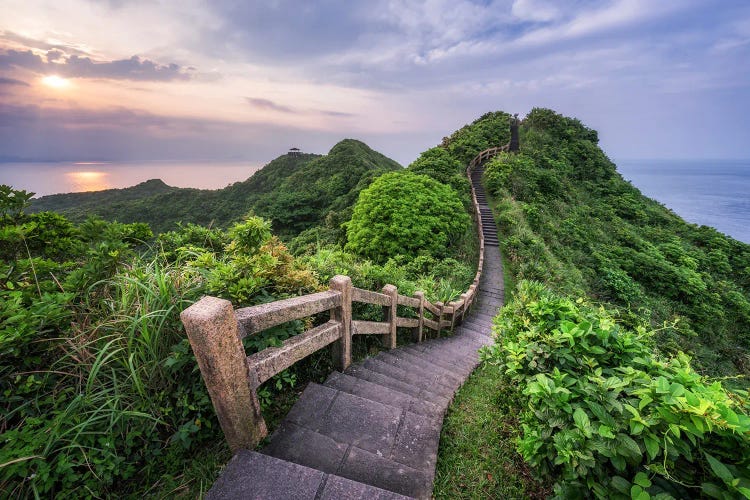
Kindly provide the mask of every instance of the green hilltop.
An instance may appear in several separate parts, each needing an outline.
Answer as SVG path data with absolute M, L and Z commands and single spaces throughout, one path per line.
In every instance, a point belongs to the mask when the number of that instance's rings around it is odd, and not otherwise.
M 271 161 L 248 179 L 218 190 L 205 190 L 169 187 L 160 180 L 150 180 L 129 188 L 80 193 L 59 194 L 41 197 L 32 201 L 31 212 L 51 210 L 65 215 L 74 221 L 82 221 L 92 215 L 125 223 L 147 222 L 156 233 L 175 229 L 179 223 L 192 223 L 206 226 L 227 227 L 251 211 L 272 221 L 274 232 L 283 237 L 295 236 L 304 230 L 321 224 L 330 213 L 347 209 L 354 203 L 359 192 L 381 173 L 401 169 L 400 165 L 357 140 L 345 139 L 335 145 L 327 155 L 304 154 L 294 155 L 285 154 Z

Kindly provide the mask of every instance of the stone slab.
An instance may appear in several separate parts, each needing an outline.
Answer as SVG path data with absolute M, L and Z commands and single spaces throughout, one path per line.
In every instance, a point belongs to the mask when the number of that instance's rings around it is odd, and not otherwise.
M 326 381 L 325 385 L 334 389 L 368 399 L 393 406 L 434 419 L 442 419 L 443 412 L 440 407 L 430 402 L 385 386 L 338 372 L 333 372 Z
M 348 448 L 348 444 L 338 442 L 328 436 L 323 435 L 291 422 L 284 421 L 274 433 L 268 445 L 262 449 L 261 453 L 309 467 L 328 473 L 336 473 Z
M 371 370 L 391 377 L 416 386 L 433 393 L 444 397 L 448 399 L 452 398 L 454 392 L 453 388 L 443 385 L 439 380 L 439 376 L 425 376 L 412 372 L 408 372 L 405 370 L 374 358 L 369 358 L 364 361 L 363 366 Z
M 343 392 L 340 392 L 325 417 L 316 422 L 310 422 L 310 428 L 314 425 L 317 432 L 330 437 L 338 442 L 350 444 L 382 456 L 387 456 L 392 446 L 405 410 L 400 409 Z
M 325 480 L 325 485 L 319 497 L 320 500 L 408 500 L 408 497 L 396 493 L 348 479 L 333 475 L 329 475 Z
M 441 409 L 441 413 L 445 411 L 450 403 L 450 399 L 424 390 L 422 388 L 411 385 L 402 381 L 381 373 L 372 371 L 360 365 L 353 365 L 344 372 L 351 376 L 384 386 L 415 397 L 423 399 L 434 404 Z
M 205 496 L 205 500 L 233 500 L 237 499 L 268 500 L 313 500 L 325 476 L 323 472 L 279 459 L 247 450 L 239 450 L 229 462 L 219 478 Z
M 432 483 L 434 476 L 434 471 L 428 472 L 418 470 L 358 448 L 352 447 L 337 475 L 351 479 L 414 498 L 429 499 L 432 492 Z

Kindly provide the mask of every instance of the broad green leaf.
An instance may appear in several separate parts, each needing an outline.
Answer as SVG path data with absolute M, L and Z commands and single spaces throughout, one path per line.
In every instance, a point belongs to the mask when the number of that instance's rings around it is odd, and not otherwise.
M 605 425 L 600 425 L 598 430 L 598 434 L 603 437 L 614 439 L 615 437 L 610 427 Z
M 645 435 L 643 439 L 644 439 L 644 444 L 650 460 L 652 460 L 659 454 L 660 446 L 658 440 L 650 435 Z
M 573 416 L 574 421 L 577 427 L 582 430 L 590 428 L 590 422 L 589 418 L 585 412 L 579 407 L 575 409 Z
M 638 472 L 635 477 L 634 476 L 633 482 L 638 485 L 645 489 L 650 487 L 652 484 L 651 480 L 648 477 L 644 472 Z
M 639 410 L 641 410 L 647 405 L 653 401 L 653 400 L 650 396 L 646 395 L 640 400 L 639 406 Z
M 656 380 L 656 392 L 660 394 L 668 394 L 670 391 L 670 385 L 667 379 L 663 376 L 659 376 Z
M 726 483 L 731 485 L 731 482 L 734 478 L 732 474 L 728 468 L 722 463 L 709 454 L 704 452 L 704 454 L 710 466 L 714 473 Z
M 629 494 L 631 486 L 630 482 L 624 478 L 616 475 L 611 478 L 610 485 L 616 490 L 624 494 Z

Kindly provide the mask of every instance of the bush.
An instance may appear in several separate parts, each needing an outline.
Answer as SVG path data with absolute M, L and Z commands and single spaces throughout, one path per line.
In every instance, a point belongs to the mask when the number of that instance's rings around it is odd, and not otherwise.
M 372 185 L 362 192 L 354 208 L 352 219 L 346 224 L 348 241 L 345 249 L 377 262 L 382 263 L 398 255 L 413 257 L 424 255 L 440 257 L 446 256 L 454 241 L 465 233 L 470 227 L 470 219 L 454 190 L 426 176 L 413 174 L 409 172 L 388 173 L 378 178 Z
M 592 494 L 600 498 L 680 498 L 697 496 L 698 492 L 714 498 L 750 497 L 750 405 L 745 391 L 732 392 L 695 372 L 686 354 L 678 353 L 674 358 L 662 359 L 654 355 L 653 333 L 642 327 L 627 329 L 617 324 L 608 312 L 554 294 L 539 283 L 521 282 L 514 300 L 495 320 L 494 334 L 497 343 L 483 351 L 483 358 L 504 366 L 506 375 L 522 387 L 527 406 L 522 418 L 523 435 L 518 442 L 519 452 L 542 474 L 557 479 L 555 490 L 559 497 L 580 497 Z

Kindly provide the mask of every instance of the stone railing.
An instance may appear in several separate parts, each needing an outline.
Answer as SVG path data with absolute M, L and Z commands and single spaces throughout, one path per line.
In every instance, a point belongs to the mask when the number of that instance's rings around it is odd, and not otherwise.
M 412 296 L 400 295 L 395 285 L 387 285 L 379 292 L 353 287 L 350 277 L 338 275 L 333 278 L 327 291 L 277 301 L 235 310 L 229 300 L 205 296 L 180 314 L 224 434 L 232 451 L 244 448 L 253 448 L 267 433 L 256 392 L 261 384 L 305 357 L 330 345 L 335 366 L 342 371 L 352 363 L 351 346 L 353 335 L 382 335 L 383 346 L 389 349 L 396 348 L 397 328 L 412 329 L 414 341 L 420 342 L 426 338 L 428 329 L 439 334 L 443 330 L 452 330 L 462 319 L 476 298 L 484 262 L 484 240 L 478 202 L 472 186 L 472 198 L 479 241 L 478 268 L 473 282 L 459 300 L 446 304 L 427 301 L 421 291 Z M 331 315 L 328 321 L 287 340 L 279 347 L 270 347 L 247 357 L 241 339 L 283 323 L 326 312 Z M 380 322 L 353 319 L 352 303 L 372 304 L 383 308 L 385 320 Z M 411 309 L 414 317 L 398 317 L 398 305 Z M 477 163 L 483 152 L 467 167 L 467 175 Z
M 468 167 L 467 172 L 475 167 L 484 163 L 501 152 L 508 152 L 510 149 L 510 143 L 503 146 L 489 148 L 479 153 L 470 163 Z

